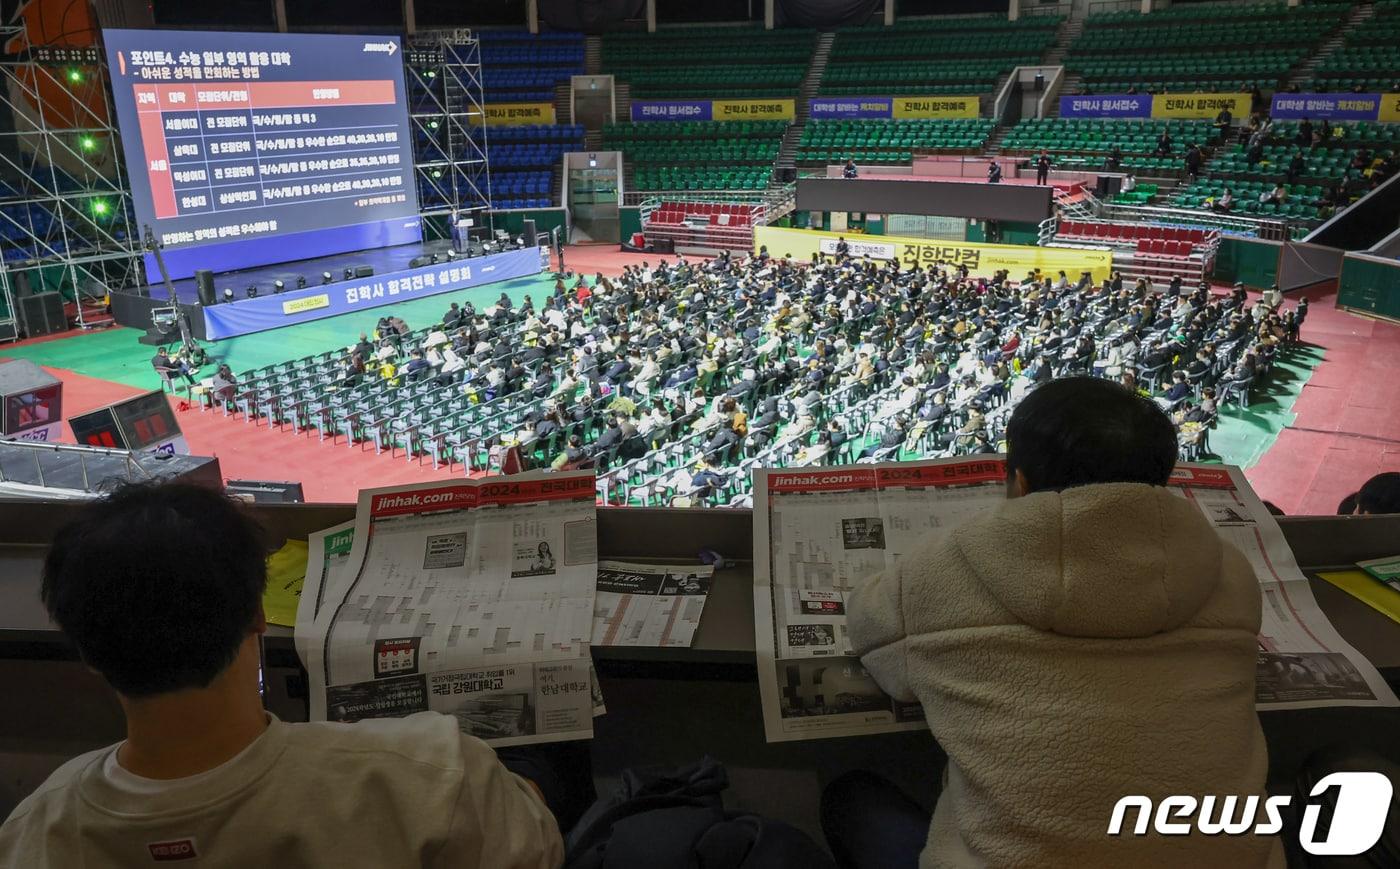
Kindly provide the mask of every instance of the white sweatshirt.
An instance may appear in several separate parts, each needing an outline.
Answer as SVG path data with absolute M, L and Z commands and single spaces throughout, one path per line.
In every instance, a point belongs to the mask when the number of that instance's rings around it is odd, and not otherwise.
M 1114 805 L 1123 796 L 1211 795 L 1264 796 L 1268 752 L 1255 709 L 1255 670 L 1262 595 L 1246 556 L 1222 541 L 1197 507 L 1162 487 L 1109 483 L 1013 499 L 953 532 L 942 544 L 913 551 L 893 569 L 861 585 L 847 601 L 852 642 L 869 672 L 889 695 L 921 703 L 932 732 L 949 756 L 946 785 L 938 800 L 920 867 L 1282 867 L 1283 852 L 1276 836 L 1132 836 L 1137 812 L 1129 813 L 1124 836 L 1106 836 Z
M 111 772 L 109 759 L 117 745 L 82 755 L 63 765 L 0 826 L 0 868 L 136 867 L 162 865 L 220 867 L 501 867 L 505 869 L 555 869 L 563 863 L 563 845 L 555 820 L 527 782 L 505 769 L 485 743 L 459 732 L 452 717 L 422 712 L 404 719 L 370 720 L 351 725 L 329 723 L 289 724 L 273 719 L 267 731 L 239 756 L 209 772 L 161 783 Z

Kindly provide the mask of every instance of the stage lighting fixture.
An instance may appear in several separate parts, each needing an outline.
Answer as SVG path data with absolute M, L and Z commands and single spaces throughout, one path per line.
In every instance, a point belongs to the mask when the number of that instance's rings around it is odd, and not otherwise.
M 233 302 L 235 297 L 234 292 L 231 288 L 225 288 L 222 293 L 223 299 L 226 303 Z
M 353 279 L 354 275 L 354 270 L 351 268 L 345 268 L 343 274 L 344 280 L 349 280 Z
M 445 252 L 444 256 L 447 261 L 451 261 L 454 260 L 457 254 L 453 249 L 449 248 Z
M 83 79 L 83 75 L 80 69 L 74 68 L 70 68 L 67 72 L 67 79 L 72 83 L 80 83 Z
M 297 279 L 296 284 L 297 289 L 301 289 L 306 287 L 308 283 L 307 278 L 303 275 L 298 275 Z
M 83 136 L 80 140 L 80 147 L 85 151 L 92 151 L 96 146 L 96 139 L 91 136 Z
M 285 291 L 285 284 L 283 280 L 279 279 L 274 281 L 274 293 L 281 293 Z
M 258 297 L 258 290 L 256 285 L 249 285 L 246 291 L 247 298 L 252 299 Z
M 108 211 L 110 206 L 104 199 L 95 199 L 92 204 L 93 213 L 98 216 L 105 215 Z
M 324 271 L 322 274 L 322 280 L 323 284 L 328 284 L 332 282 L 333 278 L 332 273 L 328 271 Z

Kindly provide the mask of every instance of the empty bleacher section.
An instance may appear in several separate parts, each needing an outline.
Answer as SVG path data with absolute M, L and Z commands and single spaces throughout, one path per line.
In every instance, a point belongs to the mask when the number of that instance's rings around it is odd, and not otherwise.
M 634 169 L 633 189 L 643 191 L 718 190 L 762 190 L 767 186 L 787 123 L 783 121 L 687 121 L 608 124 L 603 129 L 603 149 L 622 151 L 627 164 Z
M 491 180 L 490 185 L 493 206 L 498 209 L 551 207 L 555 205 L 558 191 L 552 169 L 560 164 L 564 153 L 584 148 L 584 128 L 580 125 L 521 125 L 517 126 L 493 126 L 488 130 Z
M 758 203 L 721 203 L 663 200 L 649 210 L 643 209 L 642 222 L 644 234 L 648 242 L 667 240 L 676 248 L 725 249 L 736 251 L 751 251 L 753 246 L 753 227 L 764 219 L 765 205 Z
M 1222 234 L 1217 230 L 1097 221 L 1060 220 L 1053 241 L 1054 246 L 1114 247 L 1114 268 L 1130 278 L 1149 277 L 1155 282 L 1165 282 L 1178 275 L 1193 282 L 1204 279 L 1215 257 Z
M 480 39 L 485 98 L 488 103 L 544 101 L 553 101 L 556 85 L 584 72 L 584 42 L 581 34 L 565 32 L 545 32 L 537 35 L 521 30 L 483 31 L 477 33 Z
M 822 95 L 862 95 L 991 94 L 999 77 L 1018 65 L 1038 62 L 1054 42 L 1059 16 L 1030 16 L 1013 22 L 999 16 L 905 20 L 887 28 L 879 24 L 839 30 L 819 89 Z
M 1344 22 L 1348 6 L 1340 4 L 1291 7 L 1281 4 L 1184 4 L 1145 15 L 1135 12 L 1116 12 L 1088 17 L 1065 62 L 1067 72 L 1080 78 L 1084 90 L 1096 93 L 1122 93 L 1130 89 L 1177 92 L 1236 90 L 1258 87 L 1267 91 L 1279 86 L 1290 70 Z
M 1400 89 L 1400 0 L 1384 0 L 1375 3 L 1372 17 L 1350 32 L 1340 48 L 1325 58 L 1316 70 L 1309 89 L 1319 91 L 1350 91 L 1356 88 L 1363 92 L 1394 92 Z
M 886 163 L 908 164 L 916 154 L 932 152 L 959 153 L 981 153 L 995 125 L 992 119 L 811 120 L 804 126 L 795 157 L 799 164 L 830 164 L 852 159 L 863 165 Z
M 32 189 L 22 179 L 12 182 L 0 181 L 0 259 L 7 263 L 42 259 L 55 256 L 88 254 L 113 246 L 105 236 L 120 242 L 128 237 L 124 227 L 136 225 L 128 196 L 93 193 L 93 183 L 86 184 L 61 168 L 35 165 L 28 168 L 61 194 L 74 194 L 73 198 L 64 200 L 51 199 Z M 123 207 L 127 212 L 124 217 L 120 212 Z
M 1182 170 L 1182 152 L 1189 144 L 1210 145 L 1219 140 L 1217 131 L 1208 120 L 1134 120 L 1046 118 L 1021 121 L 1012 129 L 1002 144 L 1002 153 L 1034 154 L 1045 148 L 1051 155 L 1055 166 L 1062 169 L 1103 169 L 1115 146 L 1122 151 L 1121 169 L 1152 175 L 1176 175 Z M 1155 156 L 1158 139 L 1164 130 L 1170 134 L 1173 143 L 1171 156 Z
M 630 87 L 631 97 L 672 98 L 721 98 L 794 97 L 808 65 L 815 39 L 815 31 L 786 29 L 769 31 L 754 27 L 701 27 L 697 28 L 663 28 L 654 33 L 608 33 L 602 39 L 602 69 Z

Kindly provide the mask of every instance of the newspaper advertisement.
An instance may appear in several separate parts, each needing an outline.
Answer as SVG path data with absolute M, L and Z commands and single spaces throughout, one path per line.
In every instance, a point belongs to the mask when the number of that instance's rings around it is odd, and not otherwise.
M 921 707 L 885 696 L 854 655 L 847 632 L 846 600 L 859 583 L 891 566 L 913 548 L 933 542 L 1005 500 L 1005 462 L 999 455 L 818 469 L 754 471 L 755 619 L 759 679 L 767 738 L 771 742 L 914 730 L 926 727 Z M 1199 506 L 1220 534 L 1247 554 L 1259 580 L 1264 603 L 1259 645 L 1257 700 L 1260 710 L 1335 705 L 1393 705 L 1397 702 L 1374 667 L 1343 640 L 1320 610 L 1276 523 L 1235 467 L 1182 465 L 1173 476 L 1174 491 Z
M 1343 639 L 1320 608 L 1279 527 L 1237 467 L 1213 465 L 1181 465 L 1172 476 L 1177 492 L 1200 507 L 1220 535 L 1248 556 L 1262 587 L 1263 611 L 1256 682 L 1256 699 L 1260 710 L 1337 706 L 1395 706 L 1397 699 L 1373 665 Z
M 593 645 L 600 646 L 688 647 L 692 644 L 708 595 L 713 575 L 713 566 L 666 565 L 603 561 L 598 564 L 597 592 L 594 614 Z
M 321 602 L 309 604 L 312 622 L 305 638 L 299 638 L 311 682 L 311 720 L 351 721 L 434 710 L 455 716 L 463 730 L 500 746 L 589 738 L 598 697 L 589 654 L 597 567 L 593 477 L 591 471 L 419 484 L 362 491 L 344 555 L 346 529 L 330 529 L 312 541 L 308 577 Z

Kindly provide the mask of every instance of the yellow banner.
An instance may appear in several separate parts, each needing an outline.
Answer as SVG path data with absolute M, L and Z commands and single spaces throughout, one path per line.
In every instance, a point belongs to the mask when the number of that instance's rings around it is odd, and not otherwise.
M 529 125 L 534 124 L 551 125 L 556 123 L 555 106 L 551 103 L 543 102 L 490 103 L 484 107 L 487 125 Z M 470 120 L 474 123 L 479 123 L 480 117 L 473 115 Z
M 1381 95 L 1381 100 L 1379 110 L 1378 120 L 1384 122 L 1400 122 L 1400 93 L 1387 93 Z
M 1109 277 L 1112 269 L 1112 252 L 1108 250 L 1067 249 L 1017 245 L 988 244 L 874 235 L 854 237 L 847 235 L 845 239 L 852 255 L 881 259 L 898 259 L 903 265 L 922 267 L 940 262 L 953 266 L 966 264 L 972 276 L 989 277 L 999 270 L 1006 270 L 1014 280 L 1019 280 L 1035 269 L 1052 275 L 1062 270 L 1074 278 L 1088 270 L 1097 282 Z M 766 245 L 771 256 L 809 260 L 814 253 L 833 255 L 840 233 L 763 226 L 755 229 L 754 250 Z
M 892 117 L 896 119 L 934 119 L 977 118 L 980 113 L 980 101 L 978 96 L 914 96 L 914 97 L 892 97 Z
M 282 302 L 282 308 L 285 315 L 331 307 L 329 297 L 326 293 Z
M 712 119 L 719 121 L 772 120 L 795 120 L 795 99 L 769 99 L 767 100 L 712 100 Z
M 1247 119 L 1251 108 L 1251 96 L 1247 93 L 1207 93 L 1203 94 L 1161 94 L 1153 96 L 1152 105 L 1152 118 L 1214 119 L 1222 109 L 1229 109 L 1236 121 Z

